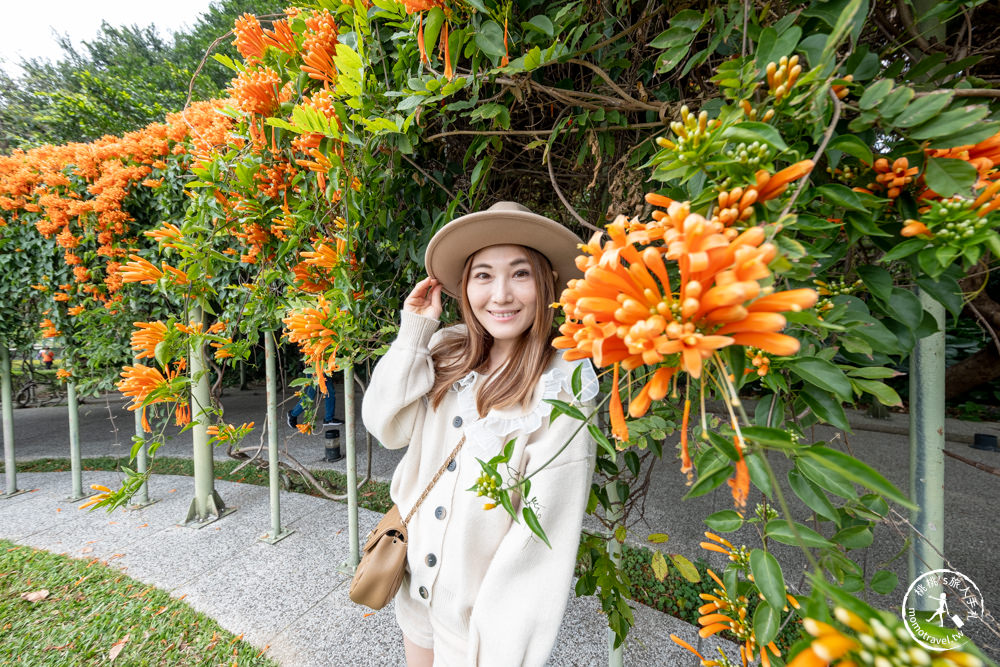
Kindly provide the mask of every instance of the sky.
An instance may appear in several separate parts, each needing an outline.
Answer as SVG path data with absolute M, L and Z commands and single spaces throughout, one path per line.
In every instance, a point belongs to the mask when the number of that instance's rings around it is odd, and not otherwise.
M 21 73 L 16 64 L 22 57 L 43 57 L 51 60 L 58 59 L 61 54 L 56 42 L 56 34 L 67 34 L 77 46 L 84 40 L 90 40 L 96 35 L 103 19 L 114 25 L 155 25 L 162 36 L 167 36 L 177 30 L 192 25 L 199 15 L 211 5 L 211 0 L 36 0 L 4 3 L 3 20 L 0 24 L 0 66 L 13 77 Z

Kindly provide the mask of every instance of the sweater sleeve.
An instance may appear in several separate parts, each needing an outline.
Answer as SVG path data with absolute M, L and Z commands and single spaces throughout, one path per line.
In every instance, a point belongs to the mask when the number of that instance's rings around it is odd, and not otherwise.
M 402 310 L 400 329 L 388 352 L 378 361 L 363 399 L 362 408 L 363 422 L 368 431 L 387 448 L 398 449 L 408 444 L 421 413 L 425 408 L 422 399 L 431 390 L 434 380 L 434 370 L 430 353 L 431 339 L 439 325 L 438 321 Z
M 513 523 L 490 564 L 471 612 L 468 664 L 489 667 L 496 665 L 522 665 L 532 667 L 545 664 L 553 647 L 568 602 L 584 513 L 593 475 L 595 445 L 585 429 L 581 429 L 572 442 L 555 461 L 532 477 L 531 495 L 539 502 L 539 520 L 551 544 L 551 549 L 524 524 L 523 519 Z M 565 415 L 556 419 L 546 433 L 542 450 L 529 464 L 529 471 L 543 464 L 577 429 L 579 422 Z

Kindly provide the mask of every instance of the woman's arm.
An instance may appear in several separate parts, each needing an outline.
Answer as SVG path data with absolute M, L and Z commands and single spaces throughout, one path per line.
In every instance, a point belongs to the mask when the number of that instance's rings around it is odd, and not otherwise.
M 407 445 L 425 406 L 421 399 L 433 388 L 434 370 L 430 352 L 432 337 L 440 324 L 437 320 L 403 310 L 401 314 L 401 323 L 397 337 L 386 354 L 377 363 L 363 398 L 362 407 L 363 421 L 367 430 L 387 448 L 397 449 Z
M 470 621 L 470 645 L 467 663 L 487 667 L 491 665 L 543 665 L 551 652 L 567 605 L 585 510 L 593 475 L 595 445 L 584 428 L 573 435 L 581 423 L 564 415 L 556 419 L 546 433 L 545 443 L 535 443 L 545 450 L 532 457 L 528 472 L 548 460 L 549 456 L 571 437 L 573 441 L 556 461 L 532 477 L 531 495 L 539 502 L 539 519 L 551 544 L 551 549 L 530 531 L 524 522 L 514 523 L 492 559 L 472 610 Z

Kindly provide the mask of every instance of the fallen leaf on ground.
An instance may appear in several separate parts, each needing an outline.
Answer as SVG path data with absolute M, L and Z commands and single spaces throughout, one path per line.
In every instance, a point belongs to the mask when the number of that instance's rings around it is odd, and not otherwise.
M 89 553 L 94 551 L 94 547 L 85 547 L 80 550 L 81 553 Z
M 125 637 L 114 644 L 113 644 L 109 652 L 108 657 L 108 661 L 114 661 L 122 651 L 124 647 L 130 639 L 130 634 L 125 636 Z
M 41 590 L 35 591 L 28 593 L 22 593 L 20 597 L 25 600 L 29 602 L 37 602 L 45 599 L 49 596 L 49 592 L 46 588 Z

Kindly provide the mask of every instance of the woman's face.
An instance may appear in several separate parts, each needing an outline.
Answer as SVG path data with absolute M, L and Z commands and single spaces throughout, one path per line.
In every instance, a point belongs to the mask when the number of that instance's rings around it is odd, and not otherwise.
M 536 284 L 526 249 L 517 245 L 494 245 L 481 250 L 472 257 L 466 291 L 472 311 L 478 321 L 501 346 L 512 343 L 531 327 L 535 317 L 537 296 Z

